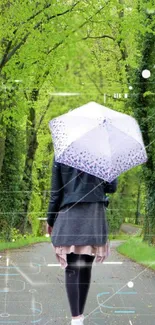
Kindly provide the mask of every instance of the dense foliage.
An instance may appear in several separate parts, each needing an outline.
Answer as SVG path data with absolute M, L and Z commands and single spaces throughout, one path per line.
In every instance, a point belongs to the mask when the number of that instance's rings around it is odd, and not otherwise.
M 108 214 L 110 230 L 114 232 L 118 230 L 123 221 L 144 224 L 144 238 L 154 244 L 155 238 L 155 225 L 153 218 L 155 210 L 154 189 L 154 132 L 154 73 L 153 59 L 154 55 L 154 1 L 134 0 L 92 0 L 62 1 L 54 0 L 26 1 L 2 0 L 1 7 L 0 84 L 0 180 L 0 225 L 1 237 L 11 241 L 11 228 L 19 229 L 23 234 L 27 231 L 35 235 L 40 234 L 42 229 L 38 218 L 46 216 L 50 187 L 51 166 L 53 154 L 53 148 L 48 123 L 50 119 L 92 100 L 128 114 L 135 115 L 144 130 L 143 134 L 149 157 L 149 161 L 145 168 L 138 167 L 122 175 L 119 179 L 119 190 L 111 199 Z M 141 75 L 143 68 L 148 68 L 151 72 L 150 80 L 144 80 Z M 75 96 L 54 96 L 63 92 L 79 94 Z

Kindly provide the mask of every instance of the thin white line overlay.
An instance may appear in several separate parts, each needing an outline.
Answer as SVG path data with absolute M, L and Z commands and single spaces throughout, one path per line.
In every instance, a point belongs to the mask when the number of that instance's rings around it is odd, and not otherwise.
M 108 264 L 112 265 L 113 264 L 117 265 L 121 265 L 124 263 L 122 262 L 104 262 L 101 264 Z M 47 264 L 48 267 L 57 266 L 61 266 L 61 264 L 56 264 L 52 263 L 54 264 Z

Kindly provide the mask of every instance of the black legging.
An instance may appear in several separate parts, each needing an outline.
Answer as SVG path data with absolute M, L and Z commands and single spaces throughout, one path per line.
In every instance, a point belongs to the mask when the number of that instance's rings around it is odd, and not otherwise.
M 83 314 L 84 309 L 89 289 L 91 280 L 91 276 L 92 264 L 94 260 L 95 256 L 92 256 L 84 254 L 77 254 L 71 253 L 66 255 L 67 257 L 67 262 L 68 266 L 65 269 L 65 284 L 68 298 L 70 306 L 71 313 L 73 317 Z

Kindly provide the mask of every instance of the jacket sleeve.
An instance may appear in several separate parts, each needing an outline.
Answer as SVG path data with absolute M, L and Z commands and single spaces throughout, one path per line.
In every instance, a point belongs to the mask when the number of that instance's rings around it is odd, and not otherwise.
M 56 216 L 59 210 L 60 205 L 62 197 L 63 186 L 62 182 L 61 173 L 60 164 L 55 161 L 55 157 L 53 160 L 52 173 L 52 179 L 51 186 L 50 199 L 48 207 L 47 218 L 47 223 L 52 227 L 53 227 Z
M 118 183 L 117 179 L 113 180 L 111 183 L 105 182 L 104 185 L 104 192 L 107 193 L 115 193 L 116 192 Z

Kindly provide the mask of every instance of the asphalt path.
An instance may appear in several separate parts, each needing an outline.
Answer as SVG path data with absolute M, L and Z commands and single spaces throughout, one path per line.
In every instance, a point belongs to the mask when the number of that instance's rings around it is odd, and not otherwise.
M 142 227 L 136 227 L 133 225 L 125 223 L 123 223 L 120 228 L 123 232 L 134 235 L 139 234 L 142 232 Z
M 59 266 L 50 243 L 41 243 L 31 246 L 19 249 L 0 252 L 0 324 L 11 324 L 28 325 L 32 324 L 47 325 L 70 325 L 71 316 L 70 309 L 65 288 L 65 271 Z M 116 246 L 121 243 L 117 241 L 111 241 L 111 256 L 102 264 L 94 265 L 93 263 L 91 284 L 84 313 L 85 317 L 84 324 L 89 325 L 155 325 L 155 272 L 137 264 L 117 253 Z

